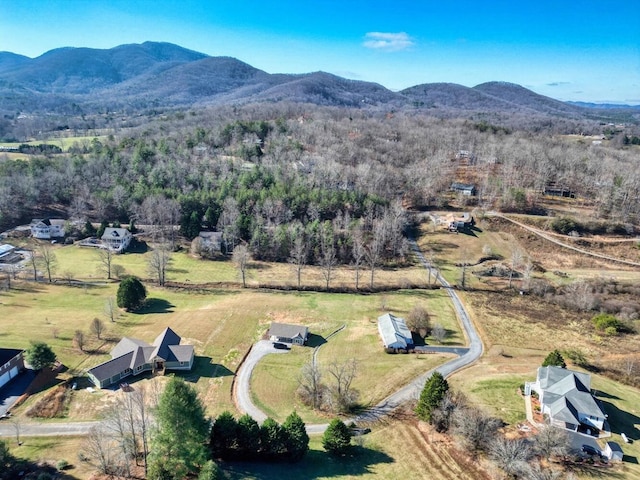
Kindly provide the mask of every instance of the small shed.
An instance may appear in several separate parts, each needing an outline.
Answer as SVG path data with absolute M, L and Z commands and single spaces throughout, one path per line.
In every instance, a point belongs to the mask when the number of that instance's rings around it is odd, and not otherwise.
M 607 442 L 604 451 L 603 449 L 603 454 L 609 461 L 616 462 L 621 462 L 624 455 L 622 449 L 618 443 L 614 442 Z
M 303 345 L 307 342 L 309 332 L 308 327 L 301 325 L 285 324 L 283 323 L 273 322 L 268 333 L 270 341 L 286 343 L 290 344 Z

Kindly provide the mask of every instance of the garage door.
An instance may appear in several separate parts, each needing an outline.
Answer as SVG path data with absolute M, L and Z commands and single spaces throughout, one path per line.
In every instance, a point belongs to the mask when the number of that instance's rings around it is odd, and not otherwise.
M 18 374 L 18 367 L 16 366 L 11 369 L 9 373 L 10 378 L 15 378 Z
M 6 384 L 10 379 L 10 372 L 6 372 L 0 376 L 0 388 Z

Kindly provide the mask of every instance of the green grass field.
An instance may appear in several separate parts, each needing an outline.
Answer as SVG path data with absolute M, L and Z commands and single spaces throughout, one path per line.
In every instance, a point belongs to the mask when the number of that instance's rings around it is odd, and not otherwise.
M 60 147 L 65 152 L 76 143 L 81 144 L 85 143 L 90 144 L 93 139 L 104 140 L 105 136 L 74 136 L 72 137 L 60 137 L 41 140 L 34 140 L 26 142 L 10 143 L 4 142 L 0 142 L 0 146 L 9 147 L 18 147 L 23 143 L 29 145 L 51 144 Z

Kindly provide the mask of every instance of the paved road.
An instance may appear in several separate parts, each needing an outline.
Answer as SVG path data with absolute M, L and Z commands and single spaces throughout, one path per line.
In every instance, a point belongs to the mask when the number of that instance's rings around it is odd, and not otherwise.
M 99 424 L 99 422 L 72 422 L 50 423 L 28 423 L 22 420 L 18 424 L 20 436 L 63 436 L 86 435 L 91 428 Z M 16 426 L 11 419 L 5 419 L 0 421 L 0 437 L 16 437 Z

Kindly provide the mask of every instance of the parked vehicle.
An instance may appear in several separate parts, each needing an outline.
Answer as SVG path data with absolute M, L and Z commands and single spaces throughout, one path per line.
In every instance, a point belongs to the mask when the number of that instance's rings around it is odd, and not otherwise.
M 289 348 L 289 346 L 283 343 L 279 342 L 273 342 L 273 347 L 277 349 L 284 349 L 288 350 Z
M 586 445 L 582 445 L 581 449 L 583 453 L 590 455 L 596 455 L 600 456 L 600 451 L 593 447 L 593 446 L 584 444 Z

